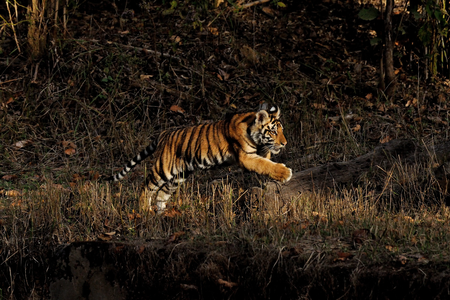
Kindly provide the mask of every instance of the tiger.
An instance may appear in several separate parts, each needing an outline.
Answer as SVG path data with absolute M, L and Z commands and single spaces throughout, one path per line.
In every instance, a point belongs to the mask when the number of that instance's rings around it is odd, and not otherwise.
M 221 121 L 173 130 L 167 130 L 160 133 L 157 138 L 136 156 L 118 173 L 108 178 L 108 182 L 115 182 L 121 179 L 142 161 L 153 154 L 154 161 L 142 186 L 139 201 L 140 209 L 152 211 L 152 201 L 156 206 L 156 210 L 158 214 L 163 212 L 172 193 L 177 189 L 178 185 L 184 182 L 188 175 L 197 169 L 206 169 L 224 164 L 238 164 L 243 168 L 271 178 L 282 183 L 288 182 L 292 176 L 292 170 L 281 163 L 276 163 L 270 160 L 272 154 L 277 154 L 286 146 L 287 141 L 283 133 L 283 127 L 280 120 L 280 108 L 276 105 L 267 110 L 268 106 L 265 102 L 257 111 L 235 114 Z

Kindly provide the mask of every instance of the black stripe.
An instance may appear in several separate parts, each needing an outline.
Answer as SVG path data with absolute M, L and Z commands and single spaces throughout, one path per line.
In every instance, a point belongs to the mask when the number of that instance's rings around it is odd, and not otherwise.
M 247 116 L 240 122 L 243 123 L 249 123 L 249 120 L 253 118 L 256 118 L 254 117 L 256 116 L 251 114 Z
M 194 159 L 197 166 L 200 164 L 201 164 L 201 152 L 202 144 L 201 146 L 202 140 L 201 140 L 197 143 L 196 144 L 194 156 Z M 197 137 L 198 140 L 198 138 L 202 139 L 203 132 L 205 128 L 206 125 L 205 125 L 200 128 L 199 133 Z
M 189 164 L 193 164 L 193 161 L 195 157 L 195 152 L 196 148 L 194 146 L 198 145 L 196 143 L 199 137 L 199 133 L 200 133 L 203 127 L 202 126 L 204 125 L 200 125 L 196 127 L 195 127 L 192 133 L 190 138 L 186 149 L 187 155 L 186 160 L 188 163 Z
M 251 129 L 249 125 L 247 128 L 247 134 L 250 138 L 251 136 Z
M 186 128 L 182 130 L 182 134 L 180 138 L 179 137 L 179 142 L 178 146 L 176 150 L 176 157 L 184 157 L 183 148 L 184 143 L 186 139 L 187 133 L 190 128 Z
M 212 141 L 208 140 L 207 142 L 208 148 L 206 153 L 206 157 L 211 161 L 211 156 L 212 156 L 215 154 L 212 152 L 211 143 L 213 143 L 216 141 Z M 214 130 L 213 126 L 216 124 L 210 124 L 206 132 L 205 136 L 208 138 L 209 138 L 211 130 L 212 129 Z M 211 165 L 209 162 L 207 165 Z M 215 164 L 217 164 L 216 162 Z

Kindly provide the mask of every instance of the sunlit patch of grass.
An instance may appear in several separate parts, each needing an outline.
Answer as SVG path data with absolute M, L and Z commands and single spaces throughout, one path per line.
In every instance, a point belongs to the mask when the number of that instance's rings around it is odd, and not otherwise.
M 137 168 L 127 179 L 115 184 L 108 184 L 94 180 L 96 174 L 60 174 L 62 178 L 71 178 L 72 182 L 56 184 L 54 175 L 42 177 L 38 186 L 15 185 L 16 196 L 3 194 L 0 200 L 0 236 L 2 248 L 26 258 L 30 250 L 44 252 L 63 244 L 81 241 L 101 241 L 126 242 L 158 240 L 163 244 L 184 243 L 198 245 L 239 245 L 239 251 L 251 254 L 268 249 L 278 251 L 280 259 L 291 257 L 304 261 L 304 269 L 324 264 L 348 261 L 360 264 L 394 262 L 404 265 L 410 261 L 420 264 L 450 260 L 450 212 L 441 199 L 445 194 L 436 183 L 431 169 L 434 165 L 431 161 L 414 167 L 397 161 L 391 169 L 373 171 L 372 176 L 361 178 L 359 186 L 336 187 L 332 190 L 303 193 L 291 199 L 272 199 L 267 191 L 248 188 L 259 184 L 260 177 L 253 174 L 227 171 L 227 178 L 201 183 L 209 174 L 199 172 L 191 177 L 174 193 L 166 213 L 160 215 L 140 210 L 138 203 L 143 170 Z M 248 177 L 252 177 L 254 183 L 248 184 Z M 370 182 L 368 178 L 376 178 L 377 183 Z M 259 197 L 254 197 L 254 191 L 260 191 Z

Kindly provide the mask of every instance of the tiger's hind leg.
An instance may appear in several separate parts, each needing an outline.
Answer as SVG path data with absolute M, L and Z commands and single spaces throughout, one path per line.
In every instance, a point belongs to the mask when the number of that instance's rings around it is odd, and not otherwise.
M 143 186 L 143 190 L 140 196 L 140 208 L 145 211 L 153 211 L 152 202 L 156 205 L 157 213 L 160 214 L 165 211 L 168 201 L 173 193 L 178 187 L 181 183 L 186 180 L 183 178 L 176 178 L 178 179 L 173 179 L 168 182 L 166 182 L 162 179 L 158 181 L 158 184 L 154 185 L 151 181 Z
M 166 208 L 167 203 L 173 193 L 178 189 L 179 185 L 185 181 L 185 179 L 181 177 L 181 178 L 174 179 L 165 184 L 158 192 L 156 198 L 156 204 L 158 212 L 158 213 L 162 213 Z
M 139 198 L 139 206 L 142 211 L 153 211 L 152 204 L 152 199 L 154 199 L 158 192 L 160 186 L 149 183 L 151 184 L 144 184 L 142 191 Z

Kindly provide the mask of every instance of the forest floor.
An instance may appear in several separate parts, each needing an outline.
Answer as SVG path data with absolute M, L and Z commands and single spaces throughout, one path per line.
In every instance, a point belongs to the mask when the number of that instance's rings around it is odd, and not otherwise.
M 67 29 L 60 24 L 46 29 L 47 49 L 37 58 L 27 53 L 27 22 L 16 25 L 17 42 L 12 28 L 5 25 L 0 29 L 0 219 L 1 233 L 0 298 L 49 298 L 56 290 L 53 276 L 74 277 L 73 269 L 65 275 L 54 269 L 68 252 L 80 248 L 93 269 L 103 273 L 131 299 L 145 298 L 151 293 L 155 298 L 200 299 L 244 298 L 248 299 L 319 298 L 449 298 L 450 212 L 447 206 L 447 162 L 433 159 L 417 166 L 403 165 L 399 160 L 390 170 L 377 169 L 345 186 L 302 194 L 288 202 L 252 201 L 247 188 L 263 185 L 267 178 L 232 168 L 196 172 L 174 195 L 170 210 L 163 216 L 140 213 L 137 199 L 146 168 L 139 166 L 119 184 L 109 185 L 100 180 L 115 173 L 162 130 L 220 120 L 228 114 L 255 110 L 263 101 L 280 105 L 288 147 L 274 159 L 297 171 L 329 163 L 347 161 L 370 151 L 376 146 L 394 139 L 409 139 L 425 149 L 449 140 L 450 80 L 435 77 L 426 79 L 423 74 L 425 61 L 417 41 L 418 26 L 401 13 L 393 20 L 408 34 L 397 34 L 395 65 L 398 82 L 395 97 L 387 98 L 379 88 L 380 44 L 370 45 L 373 38 L 380 36 L 381 20 L 364 21 L 357 17 L 360 8 L 352 3 L 321 1 L 283 1 L 285 8 L 271 2 L 240 10 L 225 2 L 217 9 L 201 1 L 125 2 L 89 1 L 69 9 Z M 81 295 L 86 298 L 93 290 L 83 285 Z M 8 9 L 1 3 L 1 16 L 8 16 Z M 18 7 L 19 18 L 26 18 L 25 9 Z M 102 255 L 88 255 L 99 250 Z M 114 272 L 104 266 L 115 266 Z

